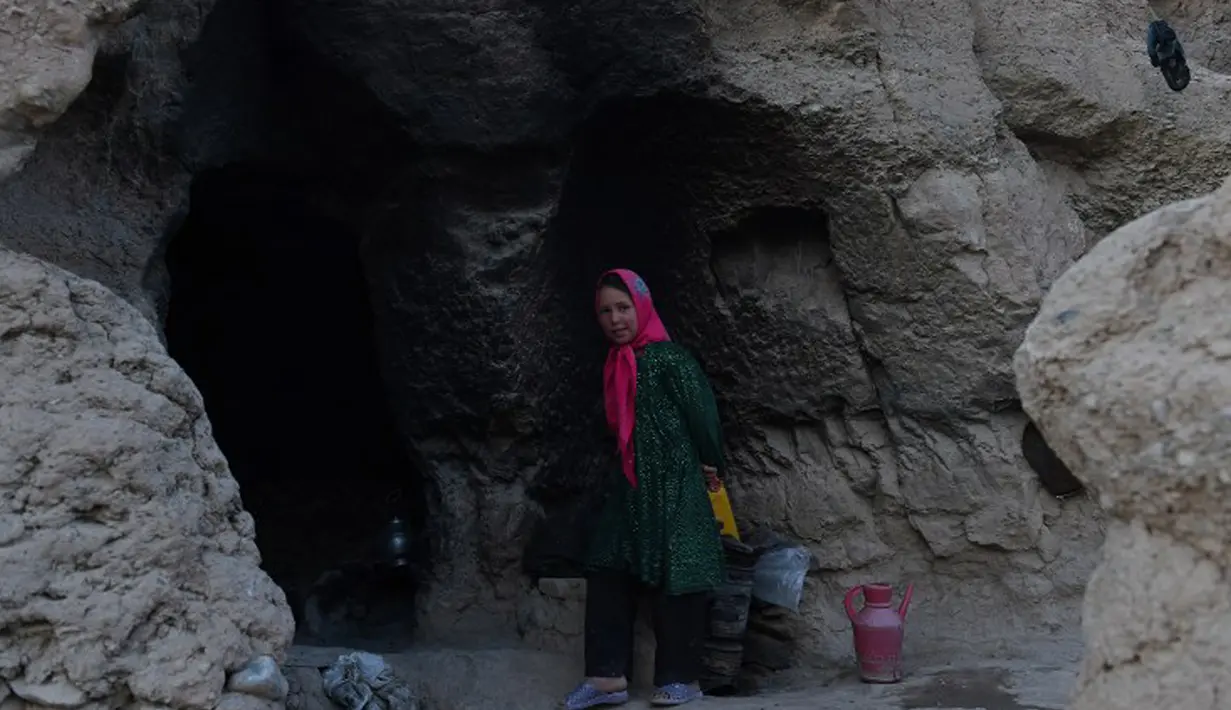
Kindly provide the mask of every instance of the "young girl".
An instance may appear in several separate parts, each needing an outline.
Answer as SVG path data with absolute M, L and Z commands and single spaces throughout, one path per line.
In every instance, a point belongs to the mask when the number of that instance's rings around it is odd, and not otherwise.
M 709 595 L 724 575 L 723 547 L 706 488 L 716 489 L 722 464 L 721 433 L 714 397 L 701 367 L 685 349 L 673 343 L 657 315 L 646 283 L 633 272 L 617 268 L 601 277 L 595 301 L 599 323 L 611 345 L 604 371 L 604 391 L 608 424 L 615 434 L 623 475 L 612 481 L 613 489 L 600 519 L 590 551 L 587 583 L 585 645 L 586 680 L 565 699 L 566 710 L 627 703 L 636 601 L 642 590 L 652 594 L 656 648 L 653 705 L 680 705 L 700 698 L 702 644 L 707 634 Z

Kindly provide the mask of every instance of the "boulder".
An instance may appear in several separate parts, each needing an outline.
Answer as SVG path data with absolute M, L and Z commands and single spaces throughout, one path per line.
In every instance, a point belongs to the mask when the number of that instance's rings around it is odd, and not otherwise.
M 282 591 L 260 570 L 251 517 L 242 509 L 238 489 L 211 435 L 199 392 L 164 350 L 152 325 L 132 306 L 104 287 L 28 256 L 0 249 L 0 470 L 0 628 L 7 642 L 0 649 L 0 677 L 7 678 L 13 694 L 35 705 L 65 709 L 128 698 L 136 702 L 179 709 L 209 710 L 221 699 L 228 673 L 242 669 L 256 654 L 282 655 L 290 642 L 294 625 Z
M 1129 223 L 1103 240 L 1054 284 L 1014 360 L 1023 402 L 1063 461 L 1096 493 L 1110 517 L 1103 557 L 1086 591 L 1083 621 L 1086 655 L 1073 710 L 1126 710 L 1144 707 L 1207 710 L 1224 707 L 1231 685 L 1231 591 L 1224 582 L 1231 562 L 1231 478 L 1226 463 L 1231 454 L 1231 343 L 1231 179 L 1213 194 L 1172 205 Z

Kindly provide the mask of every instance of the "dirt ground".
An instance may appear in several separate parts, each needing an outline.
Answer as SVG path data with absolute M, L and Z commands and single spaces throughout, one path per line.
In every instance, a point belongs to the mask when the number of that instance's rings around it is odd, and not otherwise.
M 1023 640 L 1006 653 L 1002 642 L 997 653 L 979 654 L 977 646 L 950 654 L 933 652 L 909 665 L 906 679 L 896 685 L 868 685 L 859 682 L 850 668 L 833 673 L 797 671 L 782 679 L 780 688 L 763 690 L 753 697 L 708 698 L 698 706 L 722 710 L 917 710 L 1064 710 L 1075 679 L 1081 650 L 1077 643 L 1049 640 Z M 418 650 L 384 655 L 398 673 L 422 690 L 426 710 L 503 710 L 511 708 L 554 708 L 577 680 L 580 670 L 576 660 L 562 655 L 510 648 L 477 650 Z M 295 646 L 285 666 L 292 689 L 289 710 L 336 710 L 321 692 L 319 671 L 348 649 Z M 649 707 L 642 699 L 624 706 L 636 710 Z

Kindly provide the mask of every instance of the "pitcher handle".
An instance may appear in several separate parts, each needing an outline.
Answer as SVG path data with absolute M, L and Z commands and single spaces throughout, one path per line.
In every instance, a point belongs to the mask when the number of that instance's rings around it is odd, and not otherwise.
M 857 612 L 854 606 L 854 600 L 856 596 L 862 592 L 862 586 L 858 585 L 848 590 L 845 596 L 844 605 L 847 615 L 851 622 L 857 621 Z
M 907 587 L 899 607 L 899 617 L 905 622 L 913 594 L 913 583 L 907 585 Z

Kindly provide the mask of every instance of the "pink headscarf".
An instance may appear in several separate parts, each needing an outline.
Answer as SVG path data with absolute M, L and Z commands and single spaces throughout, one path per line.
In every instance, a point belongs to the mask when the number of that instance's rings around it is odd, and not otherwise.
M 612 345 L 605 364 L 603 377 L 606 415 L 609 426 L 615 434 L 624 474 L 634 488 L 638 485 L 634 461 L 633 440 L 637 370 L 636 353 L 651 343 L 669 341 L 670 337 L 656 311 L 648 287 L 640 276 L 627 269 L 614 269 L 602 275 L 617 274 L 631 294 L 638 321 L 638 330 L 632 341 L 623 345 Z M 596 311 L 598 307 L 598 292 L 602 289 L 601 284 L 596 290 Z

